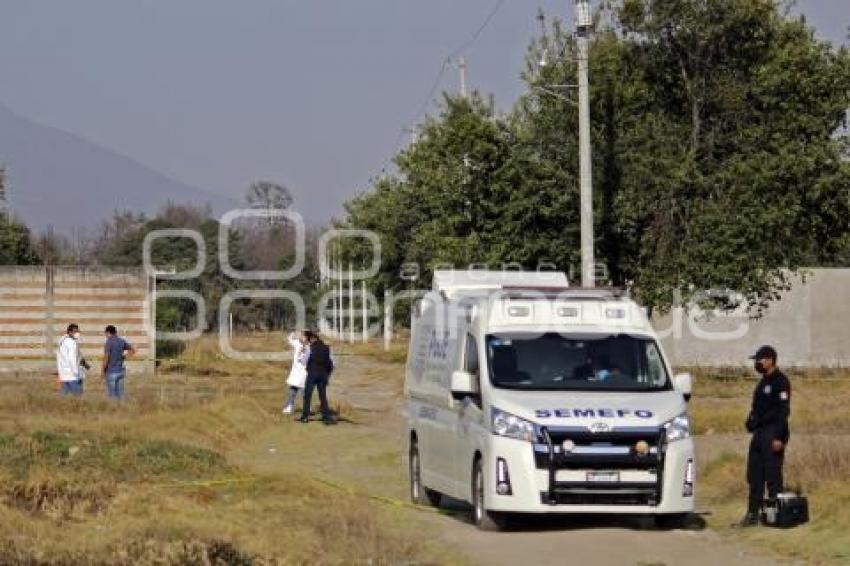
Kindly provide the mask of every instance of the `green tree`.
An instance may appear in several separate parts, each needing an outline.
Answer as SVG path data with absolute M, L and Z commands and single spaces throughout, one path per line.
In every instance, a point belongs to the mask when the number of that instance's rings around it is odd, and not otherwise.
M 34 265 L 40 263 L 40 258 L 33 245 L 30 231 L 26 225 L 8 214 L 0 215 L 0 265 Z
M 510 134 L 504 122 L 493 117 L 491 109 L 478 97 L 468 100 L 446 97 L 440 117 L 428 120 L 422 125 L 417 142 L 398 155 L 396 161 L 400 175 L 379 180 L 374 189 L 347 203 L 347 225 L 376 232 L 381 236 L 383 284 L 395 287 L 401 267 L 405 262 L 416 262 L 425 268 L 447 263 L 461 266 L 490 260 L 493 256 L 493 227 L 498 207 L 494 205 L 502 174 L 510 154 Z M 346 253 L 345 258 L 361 266 L 369 261 L 362 257 L 364 247 L 353 245 Z
M 183 205 L 168 204 L 152 219 L 136 218 L 137 222 L 128 223 L 126 213 L 116 213 L 113 223 L 118 227 L 104 231 L 117 236 L 103 242 L 97 254 L 100 264 L 129 267 L 142 265 L 143 242 L 147 235 L 156 230 L 179 228 L 197 230 L 205 243 L 206 253 L 204 270 L 197 279 L 182 281 L 160 280 L 159 289 L 187 289 L 201 293 L 207 304 L 207 318 L 205 322 L 208 328 L 218 328 L 218 307 L 221 297 L 236 285 L 224 275 L 219 264 L 218 242 L 219 222 L 209 217 L 209 210 Z M 164 270 L 184 271 L 192 269 L 196 263 L 197 245 L 193 240 L 185 237 L 165 237 L 156 239 L 151 246 L 151 262 L 157 269 Z M 162 330 L 170 330 L 195 327 L 197 312 L 190 302 L 180 300 L 161 300 L 157 307 L 157 327 Z M 243 269 L 238 232 L 230 230 L 229 239 L 231 263 L 235 269 Z
M 597 260 L 606 263 L 613 284 L 630 284 L 641 301 L 649 307 L 669 307 L 678 290 L 686 298 L 704 289 L 739 291 L 752 306 L 762 306 L 789 284 L 787 275 L 803 266 L 834 265 L 850 257 L 850 171 L 845 116 L 850 103 L 850 53 L 816 39 L 804 21 L 785 17 L 778 2 L 767 0 L 624 0 L 612 28 L 595 33 L 590 56 L 595 215 Z M 578 264 L 577 119 L 573 93 L 561 87 L 576 84 L 575 44 L 557 20 L 530 46 L 524 78 L 529 88 L 509 115 L 499 119 L 478 100 L 445 99 L 440 115 L 423 123 L 418 141 L 397 155 L 398 174 L 380 179 L 372 190 L 348 203 L 346 225 L 374 230 L 381 235 L 385 262 L 382 285 L 398 287 L 398 269 L 404 261 L 417 261 L 428 267 L 440 262 L 518 262 L 528 267 L 550 260 L 563 270 Z
M 845 138 L 837 134 L 850 104 L 850 58 L 847 51 L 816 40 L 805 22 L 783 18 L 777 2 L 766 0 L 725 0 L 673 1 L 627 0 L 620 13 L 629 64 L 640 71 L 618 85 L 617 101 L 632 117 L 617 121 L 620 149 L 615 157 L 623 176 L 616 199 L 618 228 L 638 245 L 623 266 L 624 276 L 635 280 L 639 294 L 647 304 L 666 306 L 674 290 L 734 289 L 744 294 L 751 304 L 762 304 L 787 285 L 787 270 L 834 261 L 848 230 L 848 191 L 850 171 L 844 158 Z M 623 96 L 624 85 L 638 96 Z M 645 113 L 636 112 L 636 103 L 650 110 Z

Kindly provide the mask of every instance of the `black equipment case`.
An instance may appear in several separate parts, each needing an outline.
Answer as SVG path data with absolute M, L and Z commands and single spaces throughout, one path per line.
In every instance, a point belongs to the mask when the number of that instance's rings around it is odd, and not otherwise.
M 765 501 L 763 516 L 763 523 L 767 525 L 782 528 L 788 528 L 803 524 L 809 521 L 809 517 L 808 502 L 806 497 L 794 492 L 785 492 L 778 495 L 775 500 L 769 500 Z

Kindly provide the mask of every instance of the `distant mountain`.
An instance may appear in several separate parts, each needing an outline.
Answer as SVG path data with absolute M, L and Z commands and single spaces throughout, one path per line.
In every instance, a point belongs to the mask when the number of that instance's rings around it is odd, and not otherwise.
M 210 204 L 217 214 L 238 206 L 236 201 L 172 179 L 130 158 L 73 135 L 22 117 L 0 104 L 0 167 L 5 166 L 7 170 L 7 196 L 10 206 L 36 231 L 52 225 L 61 232 L 73 227 L 94 228 L 116 209 L 153 213 L 169 200 L 180 203 Z

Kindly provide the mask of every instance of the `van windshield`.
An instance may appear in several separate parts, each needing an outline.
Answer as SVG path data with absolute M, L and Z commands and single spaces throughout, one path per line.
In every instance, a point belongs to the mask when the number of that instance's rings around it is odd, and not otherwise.
M 649 391 L 668 390 L 671 384 L 657 344 L 653 339 L 625 334 L 562 335 L 557 333 L 511 333 L 487 336 L 487 354 L 491 381 L 495 387 L 531 390 Z

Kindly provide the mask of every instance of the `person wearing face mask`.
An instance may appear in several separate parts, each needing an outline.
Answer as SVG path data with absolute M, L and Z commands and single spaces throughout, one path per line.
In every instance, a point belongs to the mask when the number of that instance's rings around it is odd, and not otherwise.
M 57 350 L 57 369 L 61 383 L 61 395 L 83 395 L 83 372 L 87 365 L 85 361 L 81 356 L 79 347 L 80 331 L 77 324 L 70 324 L 65 335 L 61 338 Z
M 307 362 L 310 350 L 306 331 L 302 331 L 299 335 L 291 332 L 288 337 L 288 341 L 293 350 L 293 360 L 287 382 L 289 389 L 288 395 L 282 410 L 283 414 L 289 414 L 293 413 L 298 392 L 304 388 L 307 376 Z
M 773 347 L 766 345 L 759 348 L 757 352 L 750 358 L 754 360 L 754 368 L 762 376 L 753 393 L 752 407 L 746 422 L 746 428 L 752 435 L 748 453 L 747 472 L 747 481 L 749 486 L 748 512 L 738 525 L 743 527 L 757 525 L 764 498 L 765 485 L 769 499 L 774 499 L 783 490 L 783 481 L 782 470 L 785 450 L 790 436 L 788 421 L 790 414 L 791 388 L 788 378 L 777 366 L 777 352 Z

